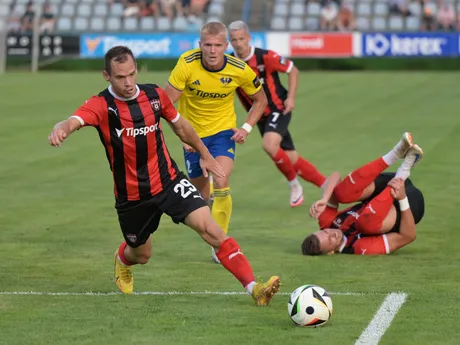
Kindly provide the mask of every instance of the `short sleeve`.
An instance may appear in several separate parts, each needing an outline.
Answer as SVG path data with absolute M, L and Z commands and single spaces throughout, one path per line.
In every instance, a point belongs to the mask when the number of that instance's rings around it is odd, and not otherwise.
M 72 117 L 76 118 L 80 122 L 82 126 L 91 126 L 95 127 L 99 125 L 102 121 L 104 114 L 108 112 L 107 108 L 105 105 L 105 101 L 102 97 L 94 96 L 88 100 L 81 106 L 75 111 Z
M 318 221 L 318 222 L 320 229 L 330 228 L 338 213 L 338 212 L 337 208 L 334 208 L 330 206 L 327 206 L 324 212 L 319 216 Z
M 158 87 L 157 91 L 159 95 L 162 108 L 162 117 L 168 121 L 173 123 L 177 121 L 179 119 L 180 115 L 177 110 L 171 102 L 165 91 L 162 88 Z
M 242 80 L 240 85 L 242 90 L 249 96 L 253 95 L 259 91 L 262 87 L 262 85 L 258 77 L 252 69 L 246 63 L 245 68 L 243 74 Z
M 179 91 L 183 91 L 185 89 L 187 81 L 188 81 L 189 73 L 190 72 L 189 67 L 185 61 L 183 57 L 180 57 L 177 62 L 176 65 L 172 71 L 168 80 L 169 84 Z
M 268 51 L 268 53 L 265 57 L 265 65 L 271 69 L 272 70 L 279 72 L 286 73 L 290 73 L 294 64 L 291 60 L 287 59 L 272 51 Z

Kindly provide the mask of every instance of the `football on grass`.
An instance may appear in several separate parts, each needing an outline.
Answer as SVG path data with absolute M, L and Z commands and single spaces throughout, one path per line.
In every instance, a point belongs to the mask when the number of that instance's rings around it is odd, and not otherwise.
M 317 327 L 326 324 L 331 316 L 333 309 L 332 300 L 326 290 L 318 286 L 309 284 L 311 285 L 304 285 L 296 289 L 291 295 L 288 304 L 288 310 L 290 318 L 296 325 L 306 327 Z

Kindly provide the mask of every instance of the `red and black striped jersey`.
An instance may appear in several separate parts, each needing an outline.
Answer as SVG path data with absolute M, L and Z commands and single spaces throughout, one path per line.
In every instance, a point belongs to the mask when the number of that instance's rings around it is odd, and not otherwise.
M 264 112 L 264 116 L 266 116 L 273 112 L 283 112 L 285 108 L 284 105 L 288 93 L 282 84 L 279 77 L 279 72 L 284 73 L 289 73 L 293 66 L 293 62 L 285 58 L 270 50 L 266 50 L 252 46 L 249 56 L 243 60 L 250 66 L 257 75 L 262 83 L 268 100 L 268 105 Z M 252 106 L 253 102 L 244 92 L 241 88 L 237 88 L 237 94 L 244 108 L 248 111 Z M 231 55 L 235 55 L 234 51 Z
M 359 203 L 340 211 L 336 207 L 327 206 L 325 211 L 320 216 L 318 219 L 320 229 L 332 228 L 341 230 L 344 234 L 344 241 L 339 251 L 345 254 L 370 255 L 378 255 L 389 254 L 390 252 L 387 236 L 386 234 L 378 235 L 368 235 L 361 232 L 359 228 L 355 223 L 359 218 L 366 205 L 365 203 Z
M 89 100 L 74 112 L 73 117 L 77 118 L 83 126 L 91 126 L 97 129 L 101 141 L 105 149 L 107 158 L 113 175 L 115 198 L 120 202 L 148 199 L 164 190 L 167 184 L 176 177 L 179 169 L 167 150 L 160 122 L 161 117 L 170 122 L 175 122 L 181 117 L 170 101 L 163 89 L 154 84 L 137 84 L 137 94 L 128 100 L 118 96 L 113 92 L 111 86 Z

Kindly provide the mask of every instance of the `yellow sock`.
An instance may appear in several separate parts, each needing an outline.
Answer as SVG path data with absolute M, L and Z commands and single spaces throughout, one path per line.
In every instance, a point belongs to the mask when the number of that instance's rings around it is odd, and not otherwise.
M 223 229 L 225 233 L 228 233 L 229 226 L 232 210 L 232 199 L 230 193 L 230 188 L 228 187 L 226 188 L 218 189 L 214 189 L 214 199 L 212 207 L 212 215 L 217 224 Z

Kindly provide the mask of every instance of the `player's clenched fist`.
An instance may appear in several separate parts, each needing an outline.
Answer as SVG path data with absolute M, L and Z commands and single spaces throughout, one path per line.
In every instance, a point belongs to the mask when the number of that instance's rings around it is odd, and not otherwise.
M 61 127 L 60 126 L 56 126 L 51 133 L 48 138 L 49 143 L 53 146 L 58 147 L 60 146 L 62 142 L 66 139 L 68 135 L 66 131 Z
M 405 183 L 403 179 L 399 178 L 394 178 L 387 184 L 392 188 L 390 192 L 393 198 L 397 200 L 403 200 L 406 196 L 405 187 Z
M 239 144 L 243 144 L 245 141 L 249 133 L 244 129 L 242 128 L 232 128 L 232 130 L 234 133 L 234 135 L 230 138 L 234 141 Z

